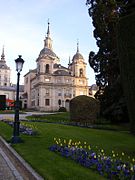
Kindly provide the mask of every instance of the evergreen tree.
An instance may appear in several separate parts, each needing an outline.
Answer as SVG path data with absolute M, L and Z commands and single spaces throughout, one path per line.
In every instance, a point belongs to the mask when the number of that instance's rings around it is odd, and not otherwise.
M 119 60 L 117 46 L 117 24 L 119 20 L 119 18 L 127 13 L 127 9 L 126 8 L 128 4 L 127 0 L 123 1 L 109 0 L 87 0 L 87 4 L 89 8 L 89 14 L 92 18 L 93 22 L 93 26 L 95 27 L 94 32 L 94 36 L 96 40 L 97 45 L 99 48 L 98 53 L 90 52 L 89 56 L 89 60 L 90 66 L 94 69 L 95 73 L 96 82 L 99 87 L 99 91 L 96 94 L 96 98 L 100 100 L 101 106 L 101 115 L 113 121 L 115 120 L 118 121 L 123 121 L 124 116 L 126 119 L 124 117 L 124 120 L 128 120 L 128 116 L 127 111 L 125 100 L 123 93 L 123 89 L 121 83 Z

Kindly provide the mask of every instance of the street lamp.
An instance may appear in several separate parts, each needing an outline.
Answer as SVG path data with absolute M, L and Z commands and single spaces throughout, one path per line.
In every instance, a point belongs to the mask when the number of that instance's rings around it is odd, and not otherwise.
M 17 82 L 16 95 L 15 110 L 14 124 L 13 129 L 13 136 L 11 140 L 12 143 L 17 143 L 21 142 L 21 140 L 19 136 L 19 128 L 20 124 L 19 119 L 19 87 L 20 73 L 22 70 L 24 61 L 21 57 L 23 56 L 19 55 L 19 59 L 18 57 L 15 61 L 16 65 L 17 77 Z

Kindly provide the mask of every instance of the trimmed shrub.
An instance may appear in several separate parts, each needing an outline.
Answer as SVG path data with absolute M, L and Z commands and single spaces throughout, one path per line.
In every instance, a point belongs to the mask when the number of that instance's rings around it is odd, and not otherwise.
M 59 110 L 59 112 L 67 112 L 66 108 L 64 107 L 60 107 Z
M 94 98 L 83 95 L 79 95 L 81 96 L 78 96 L 74 98 L 70 101 L 70 120 L 73 121 L 83 123 L 95 123 L 98 115 L 99 113 L 99 102 L 95 99 Z

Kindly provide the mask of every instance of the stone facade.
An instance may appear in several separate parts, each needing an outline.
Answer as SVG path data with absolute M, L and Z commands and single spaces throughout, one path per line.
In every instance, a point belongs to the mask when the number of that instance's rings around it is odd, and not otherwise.
M 4 46 L 3 48 L 0 62 L 0 86 L 10 86 L 10 74 L 11 70 L 10 69 L 6 64 L 4 50 Z
M 52 45 L 52 40 L 50 36 L 50 29 L 49 24 L 48 22 L 47 36 L 45 37 L 43 50 L 42 48 L 37 59 L 36 60 L 36 64 L 37 64 L 35 69 L 29 71 L 24 77 L 24 93 L 25 107 L 35 109 L 41 111 L 56 111 L 61 107 L 66 107 L 67 111 L 68 110 L 69 106 L 69 101 L 73 98 L 79 95 L 89 95 L 88 79 L 86 76 L 86 64 L 82 55 L 80 54 L 79 49 L 78 42 L 77 45 L 77 51 L 75 55 L 73 57 L 71 63 L 69 59 L 69 62 L 68 67 L 65 67 L 60 64 L 60 60 L 57 55 L 53 52 Z
M 4 51 L 4 47 L 3 47 L 0 63 L 0 95 L 5 95 L 6 97 L 6 104 L 8 108 L 10 106 L 9 103 L 11 100 L 15 101 L 16 97 L 16 86 L 15 84 L 11 84 L 10 80 L 10 76 L 11 72 L 10 67 L 8 67 L 6 63 Z M 21 99 L 23 92 L 24 94 L 24 86 L 22 85 L 20 85 L 19 90 L 19 95 Z

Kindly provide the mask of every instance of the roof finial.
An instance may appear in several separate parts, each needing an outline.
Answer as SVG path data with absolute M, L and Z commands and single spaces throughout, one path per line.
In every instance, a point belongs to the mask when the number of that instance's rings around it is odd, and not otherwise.
M 68 65 L 70 65 L 71 64 L 70 59 L 70 55 L 69 57 L 69 61 Z
M 77 38 L 77 54 L 79 51 L 79 40 Z
M 4 50 L 4 45 L 3 45 L 1 58 L 2 61 L 5 61 L 5 57 Z
M 47 33 L 47 37 L 49 37 L 50 33 L 50 26 L 49 28 L 50 24 L 49 19 L 48 17 L 48 26 Z

